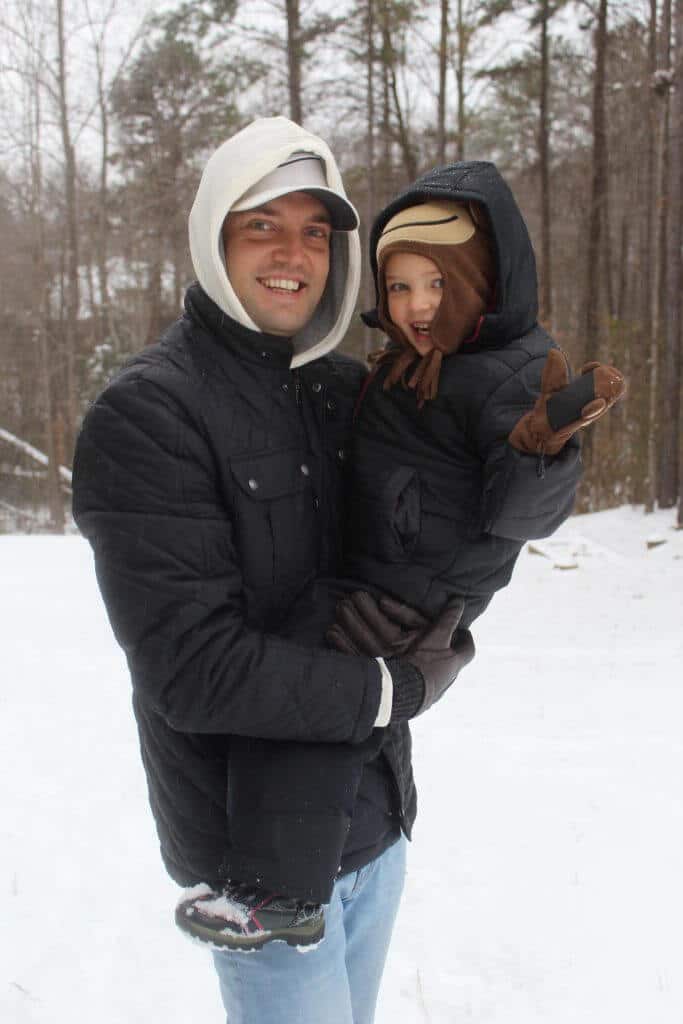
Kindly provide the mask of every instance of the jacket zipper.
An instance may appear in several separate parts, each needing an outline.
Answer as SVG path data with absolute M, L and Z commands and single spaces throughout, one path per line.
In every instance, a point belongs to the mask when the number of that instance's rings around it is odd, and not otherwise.
M 546 471 L 545 454 L 545 446 L 542 441 L 538 448 L 538 453 L 537 476 L 542 480 L 545 476 Z

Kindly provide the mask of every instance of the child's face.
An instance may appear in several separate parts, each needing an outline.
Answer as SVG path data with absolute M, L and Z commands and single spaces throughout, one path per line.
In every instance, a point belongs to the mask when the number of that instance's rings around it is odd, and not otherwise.
M 424 355 L 434 347 L 430 331 L 430 325 L 435 316 L 442 298 L 444 282 L 440 271 L 433 261 L 424 256 L 409 252 L 395 252 L 388 257 L 384 268 L 389 318 L 403 333 L 420 355 Z

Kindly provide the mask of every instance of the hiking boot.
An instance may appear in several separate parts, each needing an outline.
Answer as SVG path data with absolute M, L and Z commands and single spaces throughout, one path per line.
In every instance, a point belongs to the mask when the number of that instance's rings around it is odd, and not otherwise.
M 175 920 L 178 927 L 192 937 L 219 949 L 254 950 L 271 941 L 284 941 L 291 946 L 310 946 L 319 943 L 324 935 L 324 916 L 321 904 L 306 903 L 281 896 L 255 886 L 238 883 L 227 883 L 222 890 L 216 891 L 206 886 L 197 887 L 185 893 L 176 907 Z

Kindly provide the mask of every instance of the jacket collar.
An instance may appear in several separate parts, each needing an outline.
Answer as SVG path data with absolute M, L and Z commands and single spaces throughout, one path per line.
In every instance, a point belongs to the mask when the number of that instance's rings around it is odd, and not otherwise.
M 187 315 L 223 345 L 227 347 L 239 358 L 246 361 L 261 364 L 266 364 L 271 367 L 289 368 L 293 354 L 292 342 L 290 338 L 254 331 L 235 321 L 219 308 L 206 293 L 198 282 L 194 282 L 188 289 L 185 296 L 184 307 Z

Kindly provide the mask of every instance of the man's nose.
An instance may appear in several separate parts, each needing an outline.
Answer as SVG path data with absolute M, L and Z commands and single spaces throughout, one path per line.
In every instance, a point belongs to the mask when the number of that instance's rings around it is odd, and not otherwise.
M 281 233 L 278 239 L 274 254 L 278 260 L 289 265 L 297 265 L 305 262 L 306 253 L 303 239 L 299 232 L 291 231 L 287 231 Z

